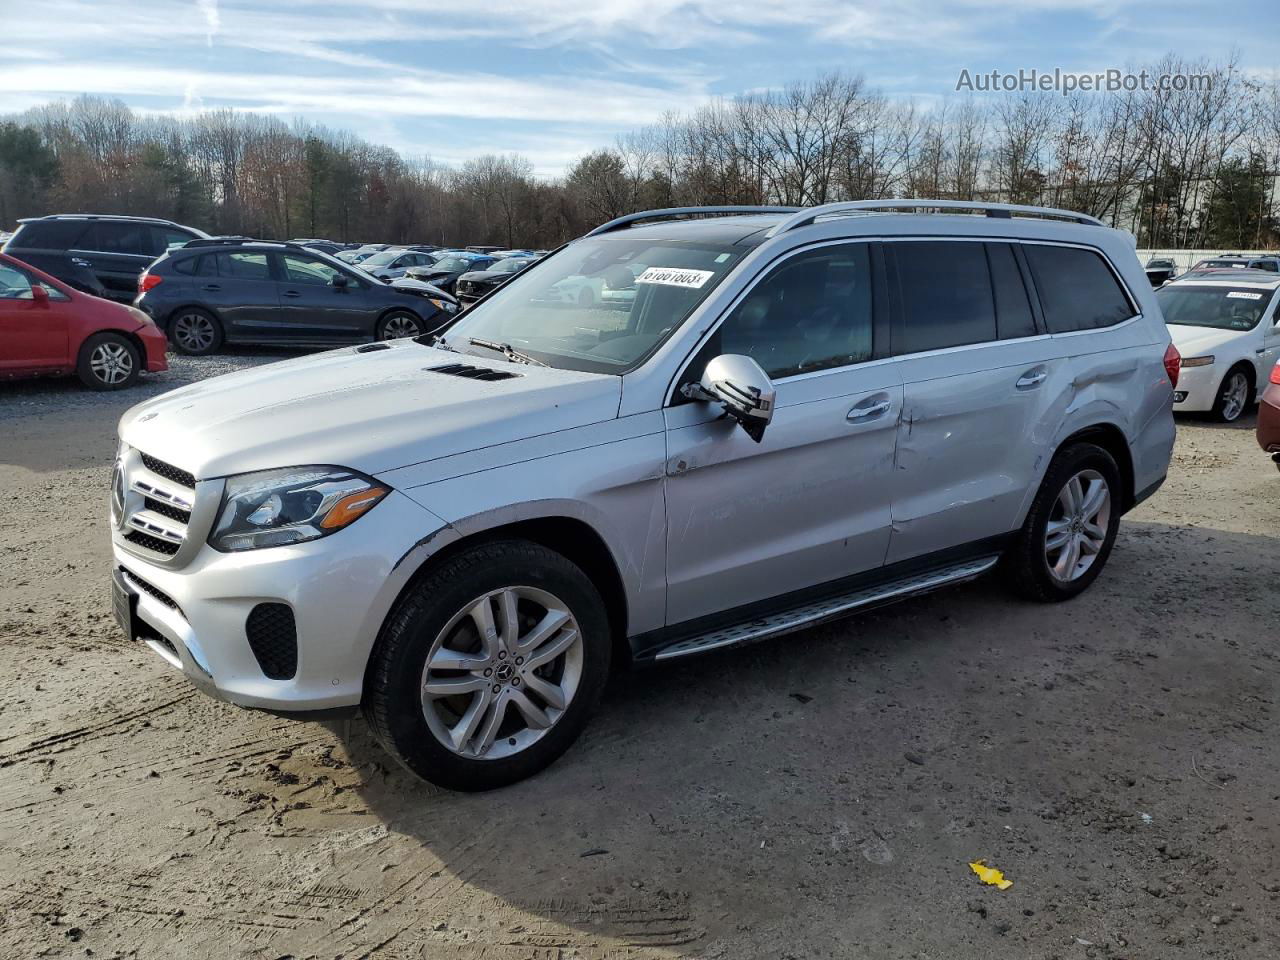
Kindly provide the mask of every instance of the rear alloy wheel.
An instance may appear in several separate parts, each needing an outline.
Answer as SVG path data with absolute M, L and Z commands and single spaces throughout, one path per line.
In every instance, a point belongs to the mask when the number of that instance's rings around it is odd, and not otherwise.
M 213 353 L 220 347 L 223 340 L 223 331 L 218 320 L 204 311 L 193 309 L 189 309 L 180 312 L 171 320 L 169 331 L 170 340 L 180 353 L 192 356 L 205 356 Z
M 1222 384 L 1213 409 L 1214 416 L 1222 422 L 1231 423 L 1238 419 L 1247 409 L 1251 394 L 1251 385 L 1248 376 L 1243 369 L 1238 367 L 1229 371 Z
M 382 319 L 379 328 L 378 339 L 387 340 L 420 336 L 424 332 L 422 324 L 415 315 L 405 312 L 396 312 Z
M 1087 589 L 1100 573 L 1112 549 L 1119 526 L 1121 491 L 1120 472 L 1112 455 L 1103 448 L 1088 442 L 1079 442 L 1060 450 L 1051 463 L 1015 541 L 1003 559 L 1013 587 L 1028 598 L 1049 602 L 1070 599 Z
M 77 373 L 82 382 L 91 389 L 104 391 L 120 389 L 131 385 L 138 379 L 141 365 L 141 355 L 136 345 L 122 335 L 114 333 L 102 333 L 89 338 L 82 347 L 77 365 Z

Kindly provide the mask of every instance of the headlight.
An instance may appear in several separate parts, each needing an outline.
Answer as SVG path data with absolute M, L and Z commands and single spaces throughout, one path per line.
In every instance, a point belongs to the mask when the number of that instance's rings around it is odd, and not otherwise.
M 438 308 L 446 313 L 454 313 L 457 309 L 457 305 L 450 302 L 434 298 L 428 298 L 430 302 Z
M 351 524 L 385 497 L 391 489 L 354 471 L 332 466 L 305 466 L 248 473 L 227 478 L 217 520 L 209 539 L 210 545 L 219 551 L 233 552 L 309 541 L 331 534 Z
M 1206 366 L 1212 365 L 1216 359 L 1213 355 L 1200 356 L 1182 359 L 1181 366 L 1183 368 Z

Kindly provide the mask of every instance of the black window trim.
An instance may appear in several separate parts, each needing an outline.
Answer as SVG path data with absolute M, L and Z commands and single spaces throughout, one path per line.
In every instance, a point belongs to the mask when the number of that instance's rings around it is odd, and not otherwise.
M 1080 249 L 1093 253 L 1098 256 L 1110 272 L 1127 302 L 1132 313 L 1127 318 L 1105 326 L 1087 328 L 1056 333 L 1048 332 L 1046 319 L 1046 335 L 1053 337 L 1062 337 L 1115 329 L 1142 319 L 1144 315 L 1139 302 L 1105 251 L 1098 247 L 1088 244 L 1048 240 L 1025 239 L 1016 241 L 1020 244 L 1032 244 L 1040 246 L 1051 246 Z M 1036 302 L 1043 316 L 1043 305 L 1039 299 L 1039 292 L 1037 288 L 1036 295 Z M 1034 271 L 1028 258 L 1027 262 L 1028 272 L 1034 276 Z
M 872 288 L 872 350 L 871 359 L 857 363 L 819 369 L 769 380 L 775 385 L 842 373 L 895 359 L 889 351 L 891 324 L 887 308 L 887 287 L 882 243 L 880 237 L 841 237 L 813 242 L 787 249 L 760 267 L 746 284 L 720 312 L 714 321 L 691 348 L 667 388 L 664 409 L 684 403 L 678 392 L 690 365 L 695 362 L 703 349 L 741 302 L 777 267 L 796 256 L 827 246 L 857 244 L 868 245 Z

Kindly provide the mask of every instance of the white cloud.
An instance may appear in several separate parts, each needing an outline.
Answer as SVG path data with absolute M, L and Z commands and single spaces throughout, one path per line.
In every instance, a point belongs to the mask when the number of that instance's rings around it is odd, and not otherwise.
M 212 48 L 214 35 L 218 33 L 220 26 L 220 15 L 218 5 L 218 0 L 196 0 L 197 6 L 206 21 L 207 29 L 206 38 L 208 47 Z

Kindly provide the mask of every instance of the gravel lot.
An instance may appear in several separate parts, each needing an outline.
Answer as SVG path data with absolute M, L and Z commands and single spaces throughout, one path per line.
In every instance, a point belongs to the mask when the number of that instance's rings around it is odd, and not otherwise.
M 93 395 L 70 381 L 0 385 L 0 957 L 442 957 L 454 960 L 635 960 L 639 958 L 1259 958 L 1280 956 L 1280 740 L 1275 735 L 1279 475 L 1253 444 L 1252 418 L 1234 428 L 1183 420 L 1169 484 L 1125 521 L 1108 569 L 1089 594 L 1050 608 L 1012 600 L 993 578 L 760 646 L 618 680 L 582 742 L 543 776 L 481 797 L 445 794 L 408 778 L 371 741 L 363 723 L 301 724 L 226 706 L 198 695 L 156 656 L 119 636 L 107 606 L 106 492 L 117 416 L 135 401 L 196 378 L 284 356 L 246 352 L 214 361 L 173 360 L 173 369 L 122 395 Z M 982 857 L 1014 881 L 1005 892 L 981 884 L 966 864 Z

